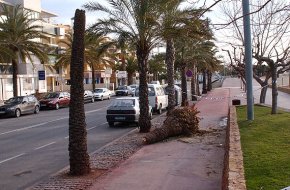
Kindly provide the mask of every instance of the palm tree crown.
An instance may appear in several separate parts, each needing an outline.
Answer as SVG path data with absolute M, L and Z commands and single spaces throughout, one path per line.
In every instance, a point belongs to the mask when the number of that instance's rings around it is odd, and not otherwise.
M 42 37 L 41 35 L 42 27 L 38 25 L 34 24 L 36 20 L 34 19 L 30 19 L 31 12 L 20 7 L 20 4 L 13 7 L 3 4 L 1 7 L 3 11 L 3 16 L 0 17 L 0 43 L 2 52 L 4 51 L 8 57 L 12 62 L 13 74 L 13 92 L 14 96 L 18 96 L 18 89 L 17 80 L 18 68 L 17 64 L 21 62 L 25 63 L 27 59 L 33 64 L 33 56 L 34 56 L 41 60 L 42 63 L 46 62 L 48 59 L 47 53 L 43 51 L 47 46 L 37 41 L 36 40 Z

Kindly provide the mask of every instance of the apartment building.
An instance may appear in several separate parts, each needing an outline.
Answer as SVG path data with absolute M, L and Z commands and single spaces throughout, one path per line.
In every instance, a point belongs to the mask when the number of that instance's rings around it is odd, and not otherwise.
M 54 89 L 55 84 L 55 80 L 59 78 L 59 72 L 51 67 L 55 62 L 55 56 L 51 55 L 48 57 L 50 58 L 48 63 L 41 64 L 39 60 L 35 57 L 33 57 L 33 64 L 28 59 L 26 63 L 18 63 L 18 89 L 19 95 L 31 94 L 38 90 L 41 92 L 46 92 Z M 37 41 L 47 44 L 52 47 L 57 47 L 57 38 L 64 38 L 65 31 L 64 27 L 56 25 L 51 23 L 51 18 L 58 16 L 55 14 L 41 9 L 41 0 L 0 0 L 0 4 L 5 4 L 13 6 L 20 4 L 22 8 L 33 12 L 32 16 L 37 19 L 37 24 L 43 27 L 43 32 L 45 35 L 45 39 L 34 39 Z M 13 96 L 13 87 L 12 78 L 11 63 L 0 63 L 0 100 L 5 100 Z
M 56 61 L 56 54 L 64 52 L 67 47 L 57 43 L 61 40 L 66 39 L 66 34 L 72 31 L 72 27 L 70 25 L 54 24 L 52 19 L 58 16 L 51 12 L 41 9 L 41 0 L 0 0 L 0 4 L 6 4 L 11 6 L 20 5 L 26 10 L 30 10 L 33 14 L 32 15 L 36 20 L 36 24 L 42 26 L 42 31 L 45 37 L 40 39 L 34 39 L 40 42 L 48 45 L 57 51 L 50 55 L 51 52 L 47 52 L 49 56 L 49 61 L 46 63 L 42 63 L 34 56 L 32 63 L 28 60 L 24 63 L 18 63 L 18 95 L 23 95 L 35 93 L 37 89 L 39 92 L 58 91 L 70 91 L 70 72 L 69 67 L 57 69 L 53 67 Z M 11 63 L 0 63 L 0 100 L 6 100 L 13 96 L 13 88 Z M 105 87 L 114 89 L 114 84 L 110 82 L 115 79 L 112 76 L 112 69 L 104 67 L 95 71 L 94 70 L 96 87 Z M 84 80 L 84 85 L 85 89 L 92 90 L 92 69 L 87 65 L 85 65 L 84 72 L 85 79 Z

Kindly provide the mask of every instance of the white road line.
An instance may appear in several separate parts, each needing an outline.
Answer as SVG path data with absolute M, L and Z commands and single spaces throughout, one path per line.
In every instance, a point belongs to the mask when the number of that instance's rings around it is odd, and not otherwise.
M 38 127 L 49 123 L 64 119 L 68 118 L 69 117 L 65 117 L 57 119 L 42 123 L 34 125 L 27 127 L 17 129 L 9 131 L 2 133 L 0 133 L 0 136 L 3 135 L 15 132 L 17 132 L 29 129 Z
M 95 127 L 88 128 L 87 131 L 91 130 L 99 126 L 93 126 Z M 69 137 L 70 136 L 66 136 L 65 139 L 68 139 Z M 107 124 L 107 122 L 103 123 L 101 125 Z
M 9 161 L 18 157 L 25 155 L 25 153 L 23 153 L 18 155 L 17 155 L 13 157 L 0 161 L 0 165 L 1 164 L 5 162 Z
M 0 132 L 0 136 L 2 135 L 9 134 L 15 132 L 17 132 L 33 128 L 39 127 L 44 125 L 50 123 L 61 120 L 69 118 L 68 115 L 67 117 L 63 117 L 58 119 L 53 120 L 42 123 L 41 123 L 34 125 L 30 126 L 17 129 L 1 133 Z M 88 111 L 85 113 L 92 113 L 108 107 L 108 106 L 104 107 L 94 110 Z
M 56 143 L 57 142 L 53 142 L 46 144 L 42 146 L 36 148 L 33 150 L 39 150 L 40 149 L 48 146 Z

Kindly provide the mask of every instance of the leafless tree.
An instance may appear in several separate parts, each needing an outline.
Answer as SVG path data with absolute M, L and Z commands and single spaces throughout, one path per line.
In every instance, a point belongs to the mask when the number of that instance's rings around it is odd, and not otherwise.
M 290 40 L 289 35 L 290 31 L 289 12 L 289 5 L 284 1 L 273 0 L 269 1 L 264 0 L 262 1 L 253 1 L 251 7 L 255 10 L 259 10 L 251 15 L 252 35 L 253 41 L 252 39 L 253 48 L 252 46 L 253 57 L 255 61 L 254 64 L 254 77 L 261 86 L 260 102 L 264 104 L 268 81 L 271 77 L 272 93 L 272 114 L 277 113 L 277 97 L 278 93 L 276 80 L 279 75 L 290 69 L 289 61 L 286 61 L 289 57 Z M 244 46 L 244 42 L 242 30 L 242 21 L 238 19 L 242 14 L 237 1 L 233 1 L 232 7 L 228 4 L 223 6 L 224 12 L 232 24 L 228 28 L 232 30 L 233 37 L 230 43 L 234 50 L 231 52 L 234 59 L 235 67 L 234 68 L 241 71 L 244 70 L 244 64 L 243 59 L 238 60 L 236 57 L 236 48 Z M 264 76 L 259 76 L 255 71 L 261 66 L 266 65 L 267 69 Z M 243 50 L 239 52 L 243 57 Z M 231 51 L 227 51 L 228 55 Z

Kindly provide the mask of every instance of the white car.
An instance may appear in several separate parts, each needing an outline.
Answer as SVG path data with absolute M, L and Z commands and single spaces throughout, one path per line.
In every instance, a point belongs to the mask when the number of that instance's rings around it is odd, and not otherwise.
M 110 105 L 107 109 L 107 113 L 106 118 L 108 123 L 110 127 L 114 127 L 114 122 L 131 123 L 136 123 L 138 126 L 139 121 L 140 113 L 139 97 L 124 97 L 122 98 L 117 98 L 112 101 Z M 153 107 L 149 106 L 149 117 L 151 120 L 152 116 L 152 108 Z
M 105 88 L 96 88 L 94 91 L 95 99 L 98 100 L 110 99 L 111 93 L 111 91 L 109 89 Z
M 153 111 L 159 113 L 157 114 L 161 114 L 162 112 L 162 110 L 166 109 L 168 106 L 168 95 L 166 95 L 164 89 L 161 85 L 155 84 L 148 84 L 148 96 L 149 104 L 153 109 Z M 135 91 L 135 95 L 133 95 L 139 97 L 139 87 L 137 87 Z

